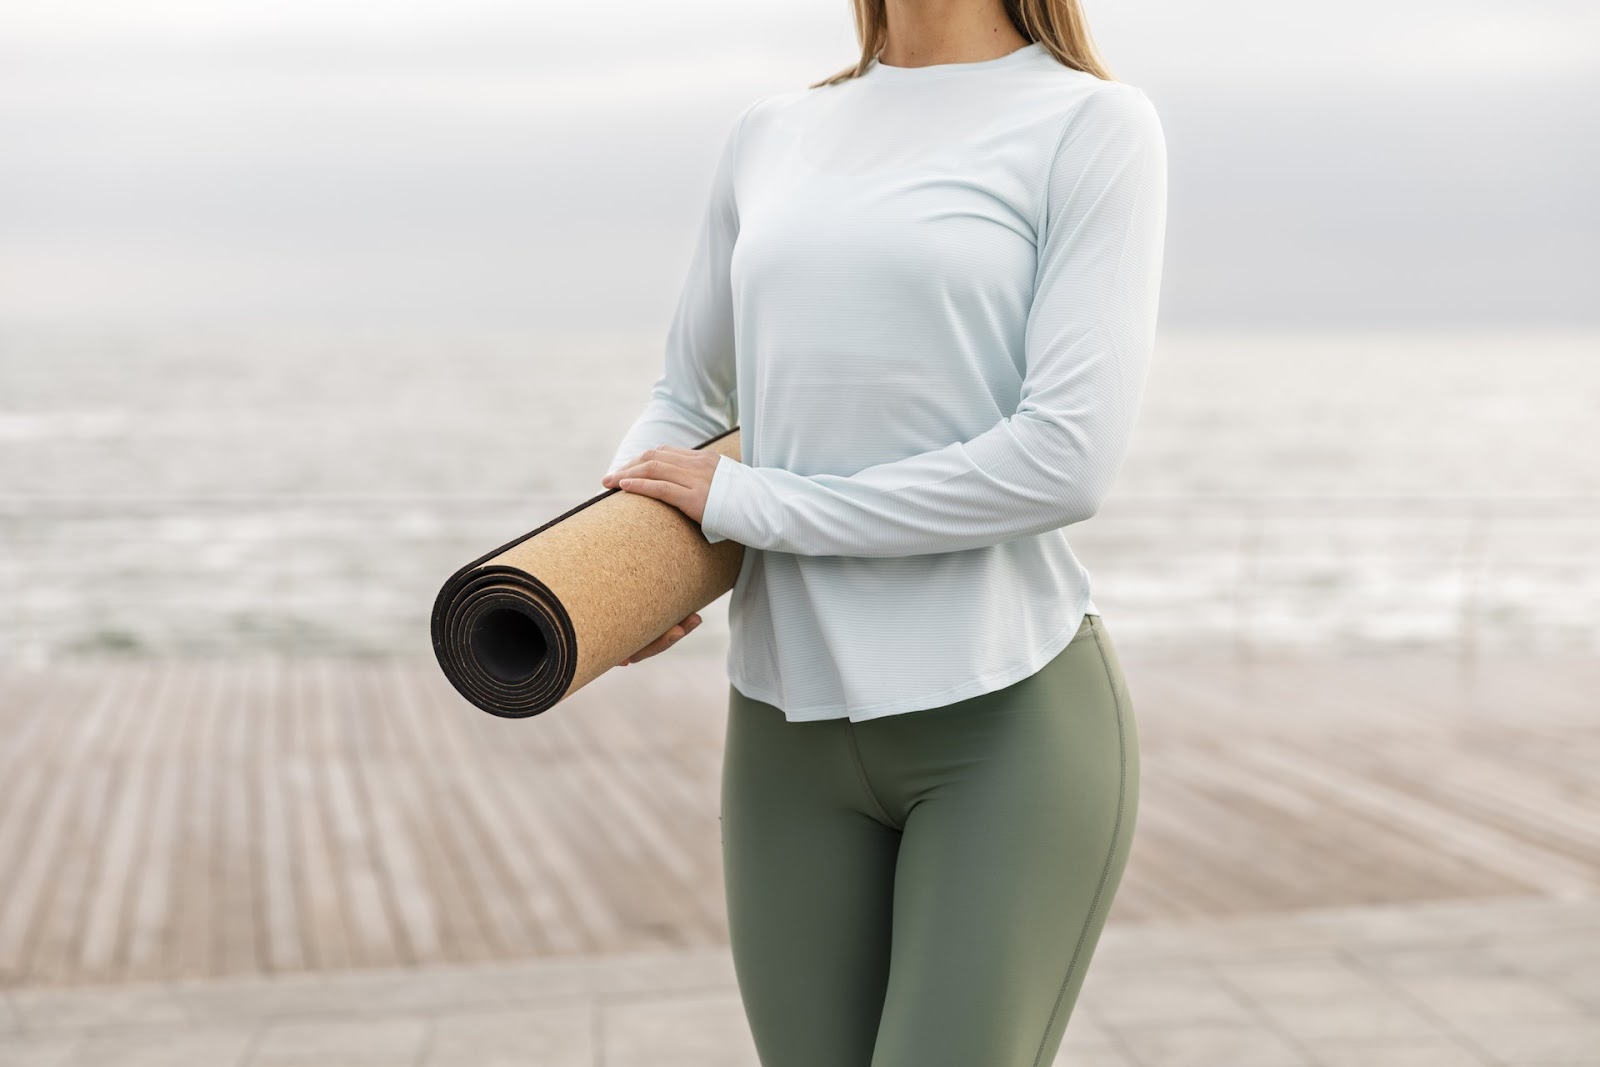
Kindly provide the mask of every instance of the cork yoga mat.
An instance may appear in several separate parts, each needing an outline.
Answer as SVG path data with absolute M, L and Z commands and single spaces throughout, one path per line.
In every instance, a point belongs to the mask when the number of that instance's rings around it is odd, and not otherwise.
M 475 706 L 498 716 L 520 718 L 541 714 L 733 587 L 742 563 L 744 546 L 732 540 L 707 543 L 698 523 L 663 501 L 614 488 L 599 494 L 461 568 L 446 581 L 435 600 L 431 621 L 432 642 L 439 664 L 454 687 Z M 740 459 L 738 426 L 695 446 Z

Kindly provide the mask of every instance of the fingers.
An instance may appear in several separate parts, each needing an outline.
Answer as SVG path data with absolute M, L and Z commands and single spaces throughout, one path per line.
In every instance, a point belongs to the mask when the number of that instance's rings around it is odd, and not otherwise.
M 672 627 L 665 633 L 628 658 L 620 662 L 618 666 L 624 666 L 660 653 L 676 643 L 699 625 L 702 620 L 698 613 L 691 613 L 691 615 Z
M 694 450 L 681 449 L 674 446 L 659 446 L 640 454 L 616 469 L 602 476 L 602 482 L 619 477 L 660 472 L 670 467 L 682 467 L 687 459 L 696 454 Z
M 615 487 L 622 478 L 648 478 L 658 480 L 678 480 L 684 472 L 693 470 L 707 463 L 707 456 L 714 465 L 718 455 L 704 450 L 682 448 L 677 446 L 664 445 L 647 451 L 613 471 L 604 474 L 601 479 L 603 485 Z
M 664 486 L 678 486 L 688 490 L 695 477 L 692 469 L 666 459 L 656 458 L 627 466 L 605 475 L 601 478 L 603 486 L 621 488 L 627 491 L 645 494 L 676 503 L 671 497 L 671 490 L 664 490 Z
M 653 457 L 608 473 L 601 478 L 603 485 L 665 502 L 696 522 L 701 522 L 720 454 L 697 449 L 675 449 L 665 446 L 645 454 Z
M 654 498 L 682 509 L 696 498 L 692 489 L 675 482 L 631 477 L 619 480 L 618 484 L 625 491 Z
M 676 642 L 683 634 L 676 627 L 651 642 L 623 661 L 619 665 L 624 666 L 658 654 Z
M 677 480 L 686 476 L 692 467 L 673 458 L 657 456 L 653 458 L 619 470 L 612 475 L 613 481 L 625 478 L 647 478 L 659 480 Z

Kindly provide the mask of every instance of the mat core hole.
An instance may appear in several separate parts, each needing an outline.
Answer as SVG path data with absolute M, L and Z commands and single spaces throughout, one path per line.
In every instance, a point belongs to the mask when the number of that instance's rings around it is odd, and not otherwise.
M 533 618 L 512 608 L 496 608 L 485 613 L 474 628 L 471 644 L 475 657 L 484 670 L 497 680 L 509 684 L 518 684 L 532 677 L 546 656 L 547 648 L 545 637 Z

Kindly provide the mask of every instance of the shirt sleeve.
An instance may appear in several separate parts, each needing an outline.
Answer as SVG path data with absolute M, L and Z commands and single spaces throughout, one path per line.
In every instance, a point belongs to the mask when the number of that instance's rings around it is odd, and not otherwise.
M 1108 81 L 1070 111 L 1052 157 L 1038 236 L 1035 286 L 1024 335 L 1026 369 L 1017 411 L 970 440 L 862 469 L 853 475 L 802 475 L 776 467 L 752 467 L 722 456 L 715 469 L 701 523 L 708 540 L 732 539 L 754 548 L 807 555 L 897 556 L 971 549 L 1036 534 L 1091 518 L 1107 495 L 1129 444 L 1154 344 L 1166 217 L 1166 145 L 1158 114 L 1142 89 Z
M 729 267 L 739 224 L 733 181 L 739 137 L 745 118 L 760 100 L 748 103 L 725 135 L 687 272 L 666 337 L 664 367 L 651 387 L 647 403 L 615 449 L 606 473 L 613 472 L 646 450 L 662 443 L 690 447 L 732 428 L 737 418 L 734 330 Z

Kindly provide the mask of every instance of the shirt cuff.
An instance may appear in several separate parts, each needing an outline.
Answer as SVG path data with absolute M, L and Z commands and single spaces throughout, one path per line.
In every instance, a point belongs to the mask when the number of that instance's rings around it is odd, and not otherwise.
M 701 524 L 702 532 L 708 542 L 717 543 L 728 539 L 728 534 L 720 530 L 719 523 L 724 507 L 726 492 L 731 478 L 730 467 L 738 462 L 719 453 L 718 461 L 714 468 L 703 513 Z

